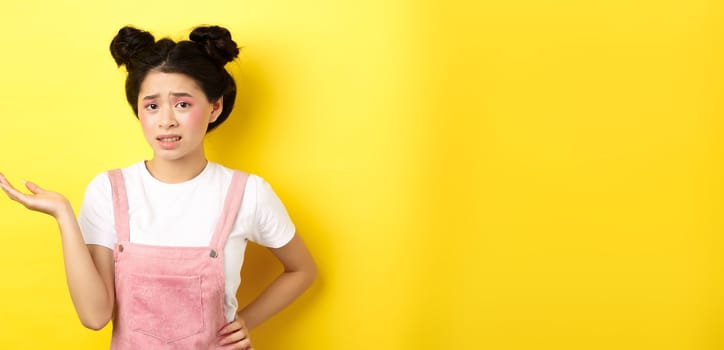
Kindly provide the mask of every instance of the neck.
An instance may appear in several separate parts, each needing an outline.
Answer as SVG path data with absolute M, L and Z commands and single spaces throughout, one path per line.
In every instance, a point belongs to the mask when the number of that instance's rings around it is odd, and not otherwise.
M 190 180 L 199 175 L 207 165 L 208 161 L 203 156 L 199 158 L 178 160 L 171 161 L 158 158 L 155 157 L 145 163 L 146 167 L 153 177 L 162 182 L 169 183 L 178 183 Z

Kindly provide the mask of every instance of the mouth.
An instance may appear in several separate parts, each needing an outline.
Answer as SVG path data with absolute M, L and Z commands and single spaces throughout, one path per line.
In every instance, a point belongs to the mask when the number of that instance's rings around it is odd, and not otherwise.
M 177 135 L 163 135 L 156 137 L 156 139 L 161 149 L 167 150 L 171 150 L 175 149 L 180 146 L 180 142 L 182 138 L 181 136 Z

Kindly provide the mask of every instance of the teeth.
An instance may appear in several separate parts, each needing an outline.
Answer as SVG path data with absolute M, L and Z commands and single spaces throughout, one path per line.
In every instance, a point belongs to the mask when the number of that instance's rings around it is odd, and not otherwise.
M 179 141 L 180 139 L 180 137 L 167 137 L 163 138 L 158 139 L 163 142 L 170 142 Z

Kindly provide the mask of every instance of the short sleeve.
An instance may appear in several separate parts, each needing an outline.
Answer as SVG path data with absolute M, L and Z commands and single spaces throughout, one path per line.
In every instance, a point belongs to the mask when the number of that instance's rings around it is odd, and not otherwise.
M 83 202 L 80 209 L 78 220 L 81 231 L 86 244 L 92 244 L 104 246 L 113 249 L 117 239 L 114 223 L 114 219 L 112 201 L 112 192 L 110 182 L 107 173 L 102 173 L 97 176 L 91 181 L 86 189 Z
M 273 248 L 278 248 L 287 244 L 294 236 L 296 229 L 284 206 L 279 198 L 273 190 L 270 184 L 261 178 L 254 176 L 259 181 L 254 181 L 256 188 L 257 196 L 254 218 L 255 229 L 251 230 L 249 240 L 266 247 Z

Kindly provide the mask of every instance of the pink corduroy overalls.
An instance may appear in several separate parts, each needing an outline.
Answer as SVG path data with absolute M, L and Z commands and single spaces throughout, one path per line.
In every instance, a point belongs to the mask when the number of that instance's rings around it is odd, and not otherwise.
M 114 317 L 111 349 L 121 350 L 190 349 L 218 349 L 218 332 L 227 322 L 224 315 L 224 290 L 225 284 L 223 250 L 241 204 L 248 175 L 235 170 L 225 201 L 224 207 L 208 247 L 172 247 L 135 244 L 130 242 L 127 197 L 122 173 L 119 169 L 108 172 L 112 187 L 115 223 L 118 237 L 114 253 L 115 271 L 116 312 Z

